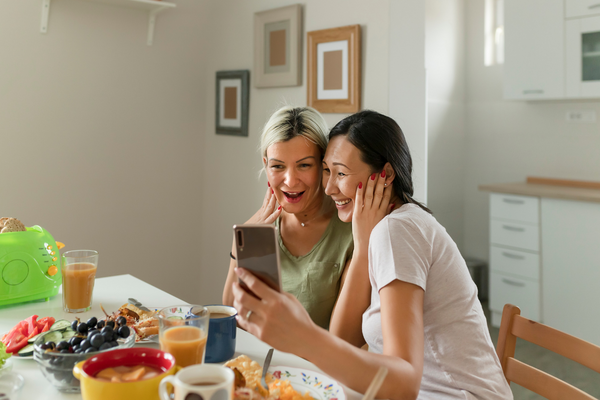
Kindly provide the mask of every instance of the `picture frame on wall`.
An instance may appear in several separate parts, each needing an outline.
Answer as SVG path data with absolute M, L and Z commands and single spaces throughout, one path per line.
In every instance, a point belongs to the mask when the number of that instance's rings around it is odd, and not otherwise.
M 302 32 L 302 9 L 300 3 L 288 6 L 255 13 L 254 24 L 254 69 L 253 78 L 255 88 L 275 87 L 296 86 L 301 85 L 302 75 Z
M 231 71 L 216 71 L 216 133 L 220 134 L 240 136 L 248 136 L 249 93 L 250 70 L 233 70 Z
M 361 32 L 360 25 L 352 25 L 343 27 L 307 32 L 307 105 L 323 113 L 351 113 L 358 112 L 361 107 Z

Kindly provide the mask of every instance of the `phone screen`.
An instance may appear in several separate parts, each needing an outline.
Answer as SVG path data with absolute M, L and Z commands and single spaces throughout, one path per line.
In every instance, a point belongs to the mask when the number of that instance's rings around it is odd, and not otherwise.
M 238 267 L 247 269 L 273 289 L 279 291 L 281 290 L 281 284 L 279 258 L 279 246 L 277 240 L 277 232 L 275 227 L 271 225 L 236 225 L 234 227 L 237 255 L 237 261 Z M 247 290 L 249 289 L 242 282 L 239 283 Z

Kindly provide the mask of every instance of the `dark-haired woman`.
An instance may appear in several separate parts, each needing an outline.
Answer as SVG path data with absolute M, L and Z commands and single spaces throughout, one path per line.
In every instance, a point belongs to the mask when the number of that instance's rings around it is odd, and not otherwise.
M 494 351 L 476 289 L 456 245 L 426 207 L 412 199 L 411 158 L 402 131 L 392 119 L 372 111 L 362 111 L 341 121 L 330 131 L 330 141 L 324 160 L 324 183 L 327 193 L 335 200 L 340 220 L 353 222 L 355 248 L 368 241 L 368 272 L 351 268 L 335 308 L 347 311 L 340 320 L 332 321 L 331 333 L 317 327 L 292 296 L 274 292 L 245 270 L 237 269 L 237 273 L 260 298 L 256 299 L 235 285 L 234 296 L 240 325 L 275 348 L 306 358 L 328 374 L 351 388 L 364 393 L 379 367 L 385 366 L 389 373 L 376 397 L 394 399 L 513 399 Z M 370 304 L 365 308 L 362 291 L 356 297 L 353 292 L 367 275 L 371 285 Z M 352 309 L 362 312 L 362 324 L 357 324 Z M 388 202 L 395 204 L 394 211 L 386 216 Z M 359 349 L 366 340 L 370 352 Z

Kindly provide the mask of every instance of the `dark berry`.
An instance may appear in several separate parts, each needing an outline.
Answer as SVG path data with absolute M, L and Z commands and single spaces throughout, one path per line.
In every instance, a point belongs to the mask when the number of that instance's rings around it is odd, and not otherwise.
M 77 327 L 79 323 L 79 321 L 78 320 L 74 320 L 71 325 L 71 327 L 73 331 L 77 331 Z
M 103 335 L 101 334 L 97 334 L 99 335 L 94 335 L 90 340 L 90 344 L 94 347 L 99 348 L 105 341 L 105 339 Z
M 112 326 L 108 325 L 104 327 L 101 332 L 103 333 L 107 332 L 111 332 L 112 333 L 114 329 L 113 328 Z
M 73 336 L 69 341 L 69 344 L 72 346 L 77 346 L 81 343 L 83 339 L 82 338 L 77 336 Z
M 56 349 L 60 351 L 64 350 L 68 350 L 69 346 L 70 346 L 68 342 L 64 341 L 61 341 L 56 345 Z
M 125 326 L 127 322 L 126 318 L 122 316 L 119 316 L 116 321 L 119 326 Z
M 82 334 L 86 334 L 88 331 L 88 327 L 87 323 L 83 322 L 82 322 L 78 325 L 77 330 L 78 332 Z
M 98 322 L 96 317 L 91 317 L 87 322 L 88 327 L 91 328 L 95 327 L 97 323 Z
M 115 322 L 112 320 L 108 320 L 106 323 L 107 328 L 109 326 L 114 329 L 115 325 Z
M 83 351 L 84 351 L 91 347 L 89 340 L 85 339 L 80 344 L 79 348 Z
M 109 343 L 111 346 L 112 347 L 117 347 L 119 345 L 117 341 L 113 341 Z
M 105 325 L 105 321 L 103 320 L 99 320 L 101 321 L 98 321 L 97 325 L 97 329 L 102 329 Z
M 121 326 L 117 331 L 120 337 L 125 338 L 127 338 L 128 337 L 130 333 L 130 329 L 129 327 L 125 325 L 126 326 Z
M 87 348 L 84 352 L 85 353 L 89 353 L 97 351 L 97 349 L 93 347 L 91 347 Z
M 108 343 L 103 343 L 99 348 L 100 351 L 105 350 L 111 348 L 111 345 Z

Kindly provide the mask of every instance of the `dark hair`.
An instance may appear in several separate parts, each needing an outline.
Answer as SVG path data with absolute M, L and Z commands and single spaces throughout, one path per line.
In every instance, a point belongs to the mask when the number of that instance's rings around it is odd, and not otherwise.
M 395 173 L 395 177 L 393 181 L 393 190 L 403 203 L 411 203 L 417 205 L 427 212 L 432 213 L 426 206 L 412 198 L 414 191 L 412 179 L 412 160 L 409 149 L 402 131 L 398 124 L 391 118 L 371 110 L 365 110 L 344 118 L 333 127 L 329 134 L 330 142 L 335 136 L 346 135 L 347 140 L 361 152 L 361 160 L 370 166 L 373 172 L 383 171 L 385 164 L 389 162 Z

